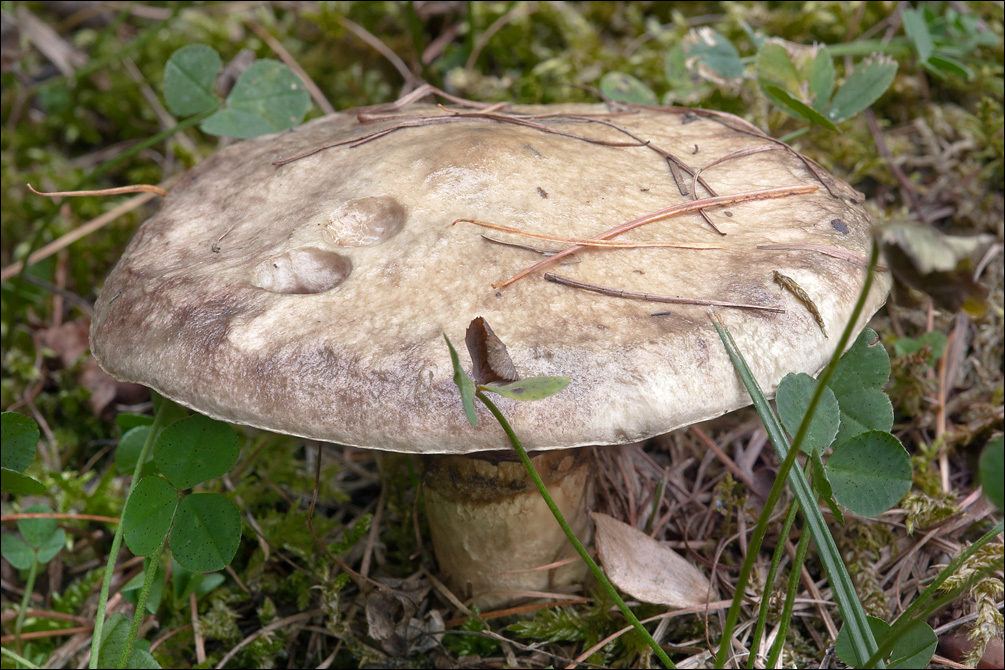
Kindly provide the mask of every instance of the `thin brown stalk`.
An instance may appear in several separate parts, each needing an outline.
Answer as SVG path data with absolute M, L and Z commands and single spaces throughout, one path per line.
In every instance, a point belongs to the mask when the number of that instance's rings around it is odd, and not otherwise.
M 474 111 L 466 112 L 452 111 L 446 114 L 411 117 L 407 115 L 400 115 L 379 117 L 365 116 L 365 122 L 395 118 L 404 119 L 396 124 L 361 137 L 347 139 L 323 144 L 304 151 L 296 155 L 274 161 L 273 165 L 278 167 L 334 147 L 345 145 L 353 148 L 377 139 L 401 129 L 465 121 L 487 121 L 512 124 L 531 128 L 543 132 L 562 136 L 604 146 L 619 147 L 648 146 L 644 139 L 633 142 L 616 142 L 585 136 L 556 129 L 534 120 L 532 116 L 520 116 L 484 111 Z M 555 119 L 554 114 L 537 117 L 543 120 Z
M 164 188 L 154 185 L 143 184 L 118 187 L 106 189 L 94 190 L 67 191 L 53 192 L 43 192 L 36 190 L 30 183 L 26 185 L 30 191 L 36 195 L 51 197 L 65 197 L 98 196 L 129 194 L 143 192 L 148 192 L 166 198 L 167 192 Z
M 696 211 L 707 207 L 726 206 L 752 201 L 786 197 L 794 195 L 810 193 L 820 189 L 815 185 L 801 185 L 776 188 L 701 199 L 675 205 L 643 216 L 618 226 L 592 239 L 593 241 L 610 239 L 640 226 L 677 215 Z M 509 285 L 545 265 L 584 248 L 582 245 L 575 245 L 535 264 L 501 283 L 493 284 L 493 288 L 499 288 Z
M 327 99 L 322 91 L 295 59 L 276 38 L 271 35 L 264 27 L 253 21 L 244 21 L 246 25 L 267 44 L 272 51 L 301 79 L 312 98 L 325 114 L 333 114 L 337 111 Z
M 486 241 L 492 243 L 521 249 L 545 256 L 549 256 L 558 252 L 555 250 L 539 249 L 532 246 L 517 243 L 493 238 L 483 234 L 481 237 Z
M 451 224 L 468 223 L 498 231 L 536 239 L 578 245 L 586 247 L 620 248 L 624 249 L 639 248 L 674 248 L 696 250 L 711 250 L 724 249 L 722 245 L 698 243 L 646 242 L 620 242 L 608 240 L 600 240 L 571 238 L 527 231 L 517 228 L 494 223 L 470 219 L 457 219 Z
M 692 176 L 692 184 L 691 189 L 692 193 L 696 193 L 696 183 L 701 173 L 717 165 L 733 160 L 767 151 L 775 150 L 778 147 L 770 145 L 761 145 L 753 147 L 749 147 L 732 152 L 713 161 L 695 170 Z
M 841 248 L 818 244 L 770 244 L 768 245 L 759 245 L 755 248 L 759 250 L 781 250 L 804 251 L 812 251 L 850 262 L 861 267 L 868 267 L 868 259 L 863 256 L 853 253 Z M 879 263 L 876 269 L 879 271 L 887 271 L 887 267 Z
M 347 28 L 363 41 L 377 51 L 390 62 L 404 79 L 406 86 L 410 86 L 412 83 L 416 82 L 416 78 L 402 59 L 392 50 L 378 38 L 371 33 L 362 26 L 343 16 L 338 20 Z
M 549 281 L 563 285 L 581 289 L 615 297 L 663 303 L 709 306 L 755 310 L 777 313 L 785 313 L 785 308 L 704 299 L 665 295 L 631 291 L 606 287 L 565 277 L 551 273 L 545 273 L 544 278 Z

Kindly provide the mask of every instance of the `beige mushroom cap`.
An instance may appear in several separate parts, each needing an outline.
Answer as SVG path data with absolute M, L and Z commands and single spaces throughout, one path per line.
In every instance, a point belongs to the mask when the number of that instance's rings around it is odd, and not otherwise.
M 662 151 L 674 155 L 721 195 L 796 185 L 820 185 L 816 192 L 707 210 L 723 237 L 695 212 L 649 224 L 616 239 L 723 244 L 725 249 L 583 249 L 547 268 L 554 273 L 612 288 L 785 308 L 783 313 L 717 307 L 766 393 L 788 372 L 817 372 L 828 360 L 864 280 L 871 225 L 855 191 L 771 141 L 735 116 L 670 109 L 611 114 L 603 105 L 511 108 L 488 116 L 427 120 L 454 114 L 431 106 L 414 106 L 394 118 L 360 123 L 354 110 L 315 120 L 293 131 L 246 141 L 223 149 L 189 172 L 169 194 L 160 212 L 142 226 L 106 282 L 95 309 L 90 346 L 101 367 L 119 379 L 146 384 L 171 399 L 216 418 L 310 438 L 400 452 L 451 453 L 504 448 L 505 435 L 481 406 L 477 428 L 466 422 L 443 334 L 460 346 L 470 320 L 483 315 L 505 344 L 521 376 L 564 375 L 573 380 L 564 392 L 539 402 L 498 401 L 529 449 L 627 443 L 720 415 L 750 403 L 703 306 L 661 304 L 592 293 L 542 280 L 542 270 L 502 289 L 491 287 L 543 258 L 532 250 L 488 242 L 482 235 L 544 249 L 563 249 L 564 243 L 527 240 L 452 221 L 476 219 L 569 238 L 591 238 L 625 221 L 690 199 L 691 176 L 682 170 L 679 186 Z M 278 167 L 272 163 L 309 149 L 397 128 L 363 143 L 334 146 Z M 819 311 L 829 339 L 804 301 L 775 281 L 775 271 L 795 281 Z M 882 275 L 875 285 L 860 327 L 886 297 L 890 281 Z M 520 126 L 509 114 L 550 114 Z

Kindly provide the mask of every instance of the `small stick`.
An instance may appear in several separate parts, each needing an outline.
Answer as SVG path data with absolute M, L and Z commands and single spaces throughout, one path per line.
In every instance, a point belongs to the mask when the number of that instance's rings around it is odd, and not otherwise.
M 785 313 L 785 308 L 727 302 L 721 301 L 646 293 L 610 288 L 576 280 L 551 273 L 545 273 L 544 278 L 549 281 L 563 285 L 621 298 L 641 300 L 664 303 L 712 306 L 756 310 L 780 313 Z
M 464 223 L 469 223 L 494 230 L 536 239 L 579 245 L 586 247 L 625 248 L 674 248 L 696 250 L 709 250 L 724 249 L 722 245 L 698 243 L 646 242 L 620 242 L 608 240 L 570 238 L 527 231 L 504 225 L 470 219 L 457 219 L 451 224 Z
M 85 224 L 71 231 L 29 255 L 27 263 L 32 265 L 48 257 L 78 240 L 94 232 L 119 217 L 153 199 L 154 195 L 150 193 L 145 193 L 136 196 Z M 6 281 L 20 272 L 23 265 L 23 261 L 17 261 L 0 270 L 0 280 Z
M 61 192 L 42 192 L 37 190 L 29 183 L 26 187 L 33 193 L 40 196 L 57 197 L 80 196 L 96 196 L 129 194 L 141 192 L 146 192 L 153 193 L 162 197 L 166 197 L 168 191 L 158 186 L 145 184 L 124 186 L 106 189 L 96 190 L 65 191 Z
M 769 244 L 756 246 L 757 250 L 813 251 L 829 256 L 840 259 L 861 267 L 868 267 L 869 262 L 865 257 L 837 247 L 819 244 Z M 884 272 L 889 269 L 883 264 L 877 264 L 876 271 Z
M 337 113 L 335 109 L 327 99 L 322 91 L 284 46 L 263 27 L 254 21 L 246 20 L 245 24 L 268 45 L 271 50 L 301 79 L 313 100 L 326 115 Z M 200 659 L 199 663 L 204 662 Z
M 702 172 L 722 163 L 747 156 L 767 151 L 777 150 L 778 146 L 770 145 L 761 145 L 753 147 L 749 147 L 732 152 L 713 161 L 699 168 L 693 173 L 691 186 L 692 192 L 696 192 L 697 181 Z
M 820 189 L 815 185 L 781 187 L 759 191 L 748 192 L 690 201 L 657 211 L 620 225 L 592 239 L 591 241 L 606 240 L 645 224 L 662 219 L 714 206 L 727 206 L 750 201 L 787 197 L 793 195 L 810 193 Z M 491 285 L 494 289 L 509 285 L 545 265 L 584 248 L 582 245 L 575 245 L 535 264 L 503 282 Z

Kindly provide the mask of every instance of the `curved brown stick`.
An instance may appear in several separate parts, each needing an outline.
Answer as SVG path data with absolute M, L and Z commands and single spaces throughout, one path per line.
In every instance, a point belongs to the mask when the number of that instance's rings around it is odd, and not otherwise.
M 810 193 L 819 189 L 818 185 L 801 185 L 775 188 L 695 200 L 680 204 L 654 212 L 620 225 L 590 240 L 606 240 L 648 223 L 677 215 L 715 206 L 728 206 L 744 202 L 787 197 L 793 195 Z M 548 264 L 584 248 L 584 245 L 575 245 L 553 255 L 524 270 L 503 282 L 491 285 L 495 288 L 501 288 L 509 285 L 536 270 Z
M 27 184 L 27 188 L 33 193 L 37 195 L 51 197 L 86 196 L 97 196 L 108 195 L 131 194 L 141 192 L 149 192 L 162 197 L 166 197 L 167 191 L 159 186 L 144 184 L 127 186 L 96 190 L 67 191 L 59 192 L 42 192 L 35 189 L 31 184 Z
M 672 248 L 694 250 L 718 250 L 726 248 L 722 245 L 702 243 L 680 243 L 651 241 L 635 242 L 621 242 L 606 240 L 570 238 L 528 231 L 513 227 L 489 222 L 471 219 L 457 219 L 451 225 L 459 223 L 470 223 L 482 227 L 497 231 L 541 240 L 594 247 L 627 249 L 640 248 Z
M 653 302 L 677 304 L 712 306 L 764 311 L 778 313 L 786 313 L 785 309 L 779 307 L 738 303 L 699 298 L 665 295 L 611 288 L 589 283 L 550 273 L 545 273 L 544 278 L 549 281 L 562 285 L 620 298 L 641 300 Z

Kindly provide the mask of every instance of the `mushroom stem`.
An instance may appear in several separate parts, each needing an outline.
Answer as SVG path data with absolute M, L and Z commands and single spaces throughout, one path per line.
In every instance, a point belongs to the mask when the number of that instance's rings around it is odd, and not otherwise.
M 440 568 L 454 591 L 482 609 L 499 607 L 532 592 L 551 591 L 581 581 L 585 575 L 585 565 L 579 560 L 550 569 L 534 570 L 569 556 L 570 548 L 565 536 L 521 464 L 511 452 L 484 452 L 467 456 L 441 456 L 425 458 L 424 488 L 427 513 L 433 545 Z M 538 453 L 531 458 L 560 510 L 578 537 L 587 542 L 589 530 L 586 508 L 592 501 L 591 476 L 593 457 L 591 449 L 568 449 Z

